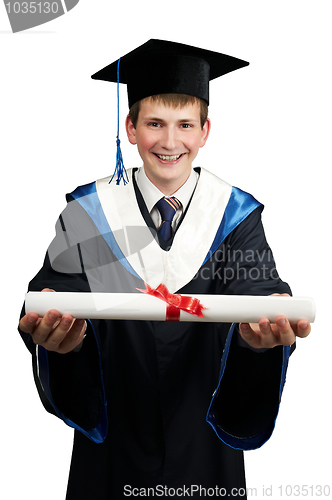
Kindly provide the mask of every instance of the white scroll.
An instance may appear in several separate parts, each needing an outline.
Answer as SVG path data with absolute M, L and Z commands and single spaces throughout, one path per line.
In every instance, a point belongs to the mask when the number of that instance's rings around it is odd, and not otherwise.
M 69 313 L 75 318 L 104 319 L 151 320 L 162 321 L 166 320 L 167 303 L 160 299 L 153 296 L 141 293 L 87 293 L 65 292 L 58 293 L 46 292 L 28 292 L 26 296 L 25 306 L 26 312 L 34 312 L 42 316 L 50 309 L 56 309 L 60 314 Z M 285 315 L 291 323 L 295 323 L 302 318 L 312 323 L 315 318 L 315 303 L 313 299 L 308 297 L 260 296 L 195 295 L 194 296 L 205 306 L 203 312 L 204 317 L 199 317 L 182 310 L 180 312 L 180 321 L 221 322 L 257 322 L 262 318 L 267 318 L 274 323 L 277 315 Z

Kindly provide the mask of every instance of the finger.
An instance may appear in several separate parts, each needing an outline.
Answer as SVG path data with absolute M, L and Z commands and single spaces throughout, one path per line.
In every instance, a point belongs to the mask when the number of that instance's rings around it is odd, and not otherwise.
M 37 344 L 42 345 L 56 326 L 58 322 L 60 315 L 58 311 L 53 309 L 48 311 L 45 315 L 40 321 L 34 330 L 31 334 L 34 342 Z
M 78 319 L 74 320 L 72 316 L 66 313 L 61 319 L 60 323 L 56 327 L 50 334 L 47 339 L 43 344 L 43 347 L 50 351 L 55 351 L 59 353 L 66 353 L 72 350 L 82 341 L 85 331 L 85 319 Z
M 240 333 L 244 341 L 248 343 L 252 347 L 260 347 L 260 339 L 256 332 L 254 330 L 249 323 L 240 323 L 239 326 Z
M 40 323 L 41 319 L 38 315 L 37 313 L 29 313 L 22 317 L 19 323 L 19 327 L 23 332 L 32 334 L 34 331 L 36 327 Z M 55 292 L 55 290 L 49 288 L 45 288 L 41 291 L 44 292 Z
M 19 328 L 25 333 L 27 333 L 32 334 L 35 329 L 38 319 L 39 319 L 38 314 L 34 313 L 29 313 L 24 316 L 21 319 L 19 323 Z
M 296 339 L 294 331 L 290 324 L 288 320 L 285 316 L 278 316 L 276 319 L 276 323 L 278 330 L 280 343 L 283 345 L 288 346 L 292 345 L 295 341 Z
M 296 328 L 296 333 L 295 331 L 296 336 L 303 338 L 307 337 L 310 333 L 311 331 L 311 326 L 309 322 L 305 320 L 299 320 L 297 324 L 295 330 Z
M 57 352 L 62 353 L 66 353 L 71 351 L 82 342 L 87 326 L 87 322 L 83 319 L 76 319 L 72 324 L 70 329 L 58 347 Z
M 276 335 L 269 320 L 266 318 L 262 318 L 259 322 L 261 345 L 262 348 L 270 348 L 274 347 L 280 343 L 279 340 L 278 335 Z
M 70 329 L 72 325 L 74 320 L 72 316 L 68 314 L 64 314 L 59 322 L 56 322 L 53 327 L 49 332 L 47 336 L 44 340 L 42 344 L 47 350 L 53 351 L 57 351 L 60 345 L 64 340 Z

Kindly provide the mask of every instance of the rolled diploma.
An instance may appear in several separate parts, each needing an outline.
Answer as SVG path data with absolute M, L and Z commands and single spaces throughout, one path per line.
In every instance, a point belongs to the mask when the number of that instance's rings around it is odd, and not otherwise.
M 105 319 L 148 320 L 165 321 L 167 303 L 158 298 L 141 293 L 117 293 L 35 292 L 27 292 L 25 305 L 26 313 L 34 312 L 42 316 L 50 309 L 56 309 L 61 314 L 68 313 L 76 318 Z M 302 318 L 312 323 L 315 318 L 315 303 L 313 299 L 308 297 L 257 296 L 194 295 L 207 308 L 203 310 L 203 318 L 191 314 L 181 310 L 180 315 L 180 321 L 211 322 L 229 322 L 233 323 L 248 322 L 256 323 L 263 317 L 275 322 L 277 315 L 285 315 L 291 323 L 295 323 Z

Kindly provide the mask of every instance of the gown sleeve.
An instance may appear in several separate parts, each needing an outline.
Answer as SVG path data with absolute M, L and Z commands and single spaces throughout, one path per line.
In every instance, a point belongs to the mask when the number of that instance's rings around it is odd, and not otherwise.
M 207 419 L 219 438 L 228 445 L 236 449 L 248 450 L 260 447 L 268 440 L 274 429 L 286 376 L 289 357 L 295 346 L 280 346 L 270 349 L 252 349 L 241 339 L 237 324 L 233 324 L 230 329 L 222 356 L 219 381 L 208 410 Z M 223 276 L 230 277 L 221 286 L 221 293 L 241 295 L 269 295 L 273 293 L 291 293 L 288 284 L 282 281 L 277 272 L 272 252 L 266 240 L 261 220 L 261 209 L 256 209 L 227 237 L 220 249 L 224 254 L 224 263 Z
M 32 355 L 33 373 L 39 395 L 46 410 L 60 418 L 68 425 L 80 431 L 95 442 L 101 442 L 105 439 L 107 431 L 107 419 L 105 391 L 103 382 L 102 363 L 98 333 L 98 320 L 87 320 L 86 336 L 80 351 L 63 354 L 48 351 L 42 347 L 34 344 L 30 335 L 18 330 Z M 42 268 L 29 285 L 29 291 L 40 291 L 44 288 L 50 288 L 58 292 L 90 292 L 90 287 L 85 272 L 82 257 L 83 252 L 87 254 L 86 248 L 90 245 L 95 245 L 96 236 L 89 220 L 76 204 L 69 204 L 60 217 L 56 225 L 56 235 L 49 248 Z M 77 209 L 79 213 L 73 219 L 73 214 Z M 93 263 L 86 260 L 89 266 L 93 268 Z M 26 313 L 23 306 L 22 316 Z

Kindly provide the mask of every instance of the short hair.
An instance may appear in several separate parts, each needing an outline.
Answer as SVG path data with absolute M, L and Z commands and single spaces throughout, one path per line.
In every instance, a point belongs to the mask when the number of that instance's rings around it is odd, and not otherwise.
M 169 93 L 171 94 L 161 94 L 150 96 L 144 99 L 138 101 L 133 104 L 129 111 L 129 116 L 135 128 L 137 124 L 140 108 L 140 103 L 146 99 L 150 99 L 153 103 L 154 102 L 160 103 L 168 107 L 176 108 L 180 108 L 184 107 L 189 104 L 193 104 L 198 103 L 200 107 L 200 117 L 201 127 L 203 128 L 208 116 L 208 105 L 205 100 L 197 97 L 185 94 Z

